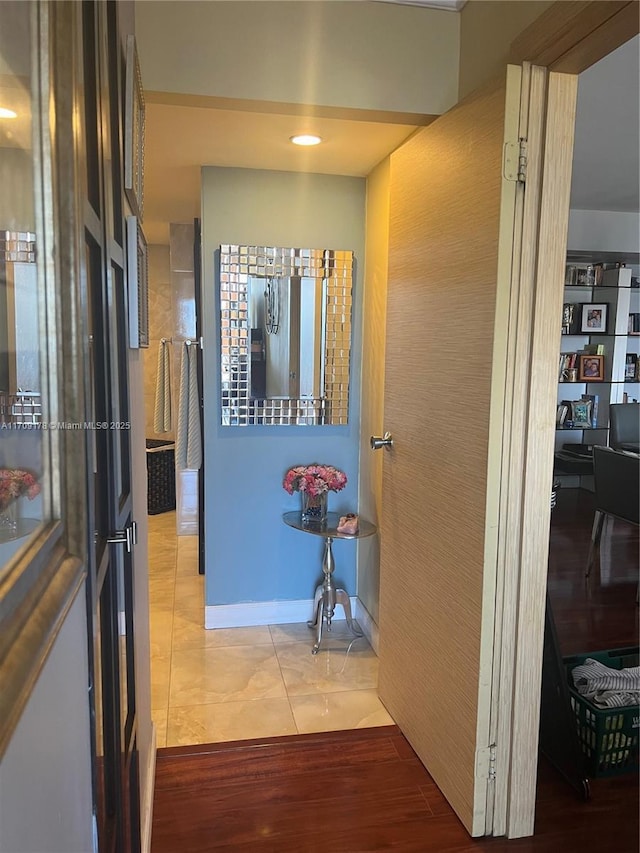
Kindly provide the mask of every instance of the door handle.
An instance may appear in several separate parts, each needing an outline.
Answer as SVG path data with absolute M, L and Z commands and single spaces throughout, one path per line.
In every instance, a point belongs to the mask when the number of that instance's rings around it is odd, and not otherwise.
M 393 439 L 391 433 L 387 431 L 383 437 L 373 436 L 370 437 L 370 445 L 372 450 L 378 450 L 384 447 L 386 450 L 390 451 L 393 446 Z
M 133 547 L 137 542 L 137 526 L 135 522 L 133 522 L 123 530 L 116 530 L 111 536 L 107 537 L 107 543 L 114 544 L 125 544 L 127 552 L 130 553 Z

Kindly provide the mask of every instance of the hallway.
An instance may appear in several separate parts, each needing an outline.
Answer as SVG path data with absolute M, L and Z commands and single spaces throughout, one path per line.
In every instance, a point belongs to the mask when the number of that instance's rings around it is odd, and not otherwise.
M 377 697 L 377 657 L 364 637 L 353 641 L 343 621 L 335 621 L 331 635 L 325 634 L 319 655 L 311 656 L 312 634 L 305 623 L 210 630 L 204 630 L 204 577 L 197 574 L 197 536 L 175 536 L 175 512 L 149 516 L 149 544 L 152 716 L 156 728 L 157 747 L 176 746 L 388 725 L 394 723 Z

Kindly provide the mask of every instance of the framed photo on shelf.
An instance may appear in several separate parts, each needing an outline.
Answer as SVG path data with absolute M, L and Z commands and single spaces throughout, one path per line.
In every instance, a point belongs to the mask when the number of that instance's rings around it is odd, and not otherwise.
M 638 355 L 634 353 L 627 353 L 625 359 L 625 381 L 633 381 L 638 379 Z
M 571 402 L 571 418 L 574 428 L 579 428 L 588 429 L 592 428 L 592 400 L 579 400 Z
M 566 264 L 565 269 L 565 277 L 564 286 L 571 286 L 575 285 L 576 281 L 576 266 L 572 264 Z
M 607 328 L 607 323 L 608 303 L 588 303 L 582 305 L 581 332 L 587 334 L 606 334 Z
M 563 306 L 562 333 L 564 335 L 573 335 L 579 333 L 580 327 L 580 314 L 581 304 L 565 303 Z
M 593 382 L 597 382 L 604 381 L 604 355 L 599 355 L 579 354 L 578 377 L 578 381 Z
M 593 287 L 596 283 L 596 267 L 592 265 L 567 265 L 565 272 L 565 285 L 587 287 Z

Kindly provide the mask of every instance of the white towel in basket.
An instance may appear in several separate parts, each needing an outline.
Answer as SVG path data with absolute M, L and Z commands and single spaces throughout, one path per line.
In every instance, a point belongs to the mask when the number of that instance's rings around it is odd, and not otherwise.
M 598 707 L 605 708 L 633 706 L 640 703 L 640 667 L 629 667 L 618 670 L 610 668 L 591 658 L 587 658 L 582 665 L 577 666 L 571 672 L 572 677 L 577 691 Z
M 159 346 L 156 383 L 156 391 L 154 413 L 154 429 L 156 433 L 163 433 L 171 431 L 172 427 L 171 386 L 169 343 L 163 339 Z
M 176 464 L 178 469 L 199 469 L 202 463 L 202 446 L 200 422 L 200 408 L 197 379 L 197 356 L 196 345 L 184 342 L 182 348 L 181 367 L 178 412 L 178 422 L 176 440 Z

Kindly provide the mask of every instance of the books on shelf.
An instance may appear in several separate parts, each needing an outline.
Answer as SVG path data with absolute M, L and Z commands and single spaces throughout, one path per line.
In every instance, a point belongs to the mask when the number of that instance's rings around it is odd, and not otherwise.
M 574 381 L 577 376 L 578 353 L 574 352 L 572 353 L 561 353 L 559 363 L 558 381 Z M 570 371 L 576 371 L 574 380 L 570 379 Z
M 635 312 L 629 314 L 628 327 L 628 334 L 632 335 L 636 335 L 640 334 L 640 313 Z
M 558 373 L 558 379 L 559 383 L 568 382 L 587 382 L 604 381 L 604 352 L 605 348 L 603 344 L 593 344 L 584 347 L 580 352 L 560 353 Z M 597 360 L 597 364 L 591 364 Z

